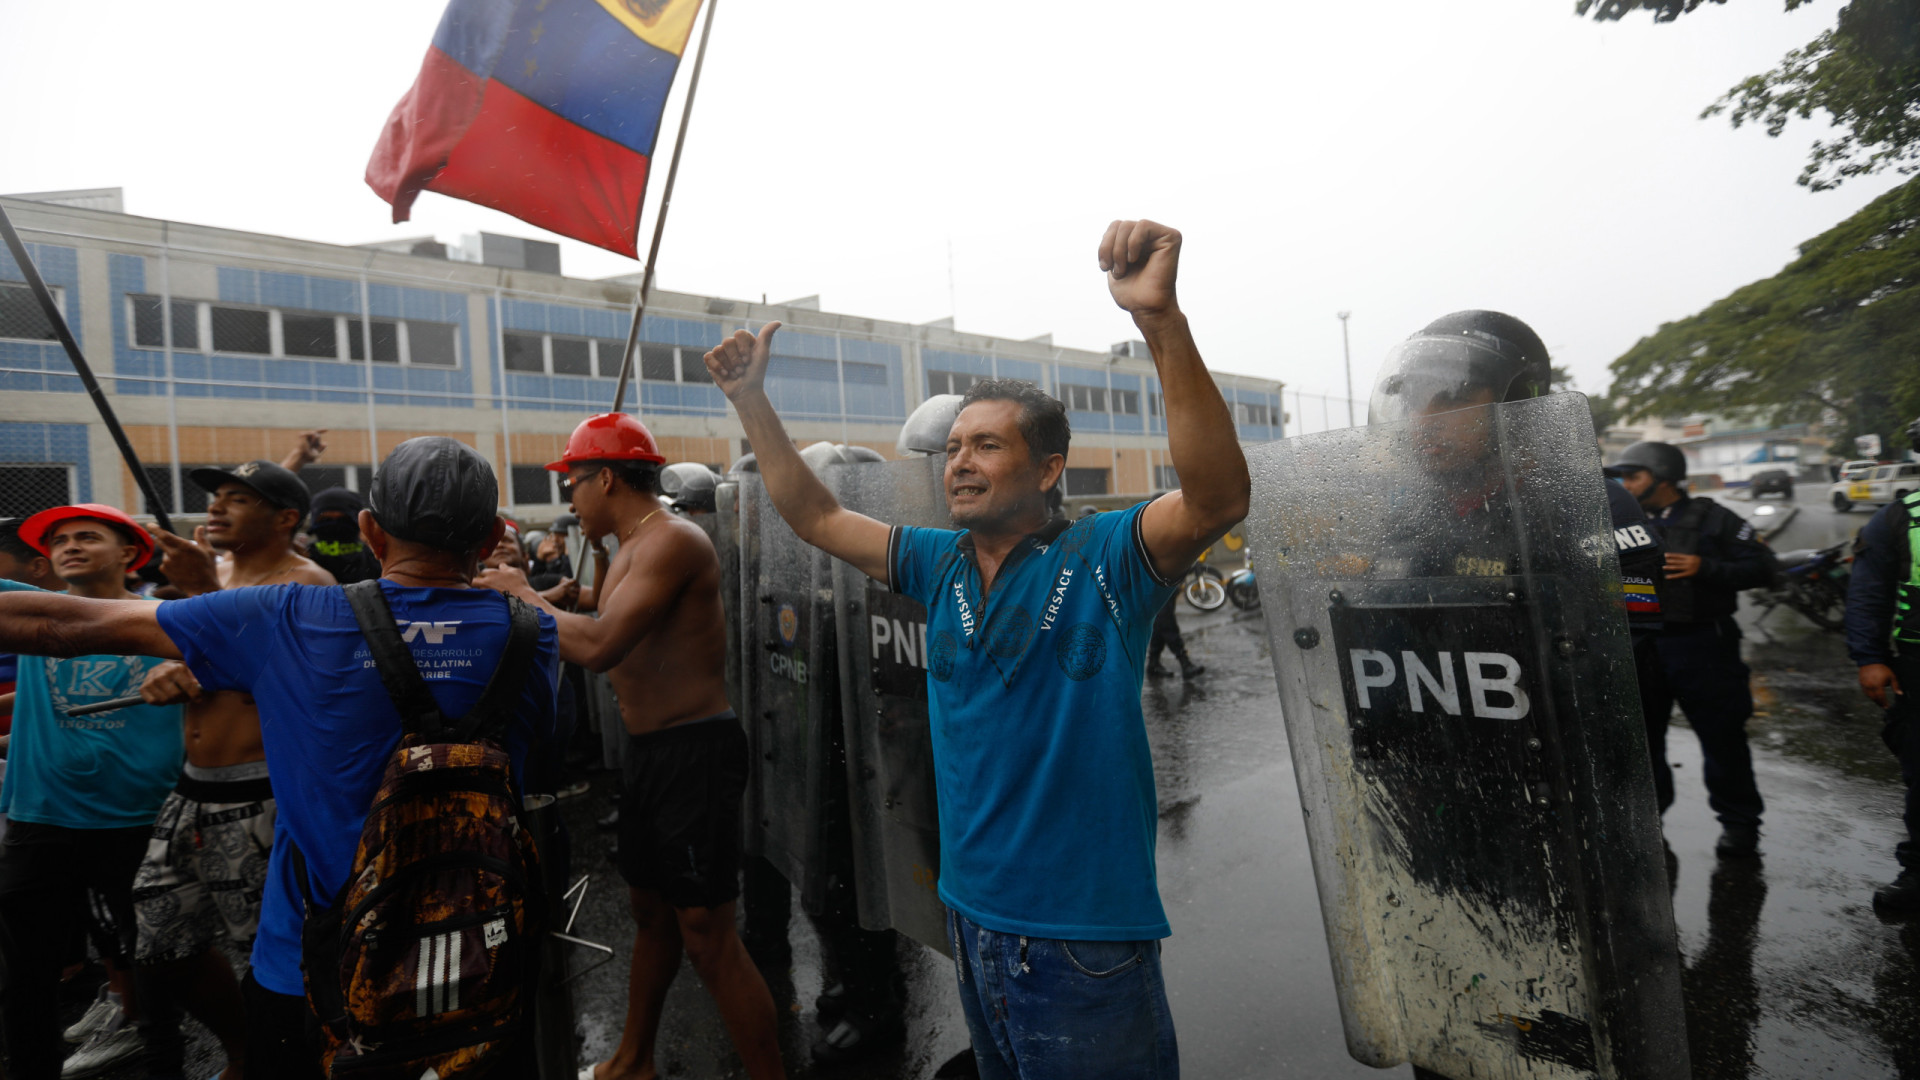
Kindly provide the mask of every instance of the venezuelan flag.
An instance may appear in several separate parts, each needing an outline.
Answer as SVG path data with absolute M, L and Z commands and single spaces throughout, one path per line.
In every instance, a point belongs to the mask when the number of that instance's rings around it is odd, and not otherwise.
M 451 0 L 414 84 L 391 113 L 368 165 L 365 180 L 393 209 L 394 222 L 406 221 L 417 193 L 426 189 L 501 210 L 539 227 L 634 257 L 641 204 L 663 109 L 702 0 Z

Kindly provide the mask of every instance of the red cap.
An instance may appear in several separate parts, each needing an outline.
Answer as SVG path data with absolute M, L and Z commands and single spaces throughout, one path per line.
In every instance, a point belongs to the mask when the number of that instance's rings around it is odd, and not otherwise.
M 136 570 L 147 564 L 154 554 L 154 541 L 147 531 L 136 521 L 119 509 L 101 504 L 77 504 L 48 509 L 26 519 L 19 528 L 20 538 L 43 555 L 52 556 L 44 537 L 61 522 L 78 519 L 97 519 L 124 527 L 141 554 L 128 569 Z
M 592 416 L 578 425 L 569 438 L 562 459 L 544 466 L 549 471 L 566 472 L 573 465 L 581 462 L 601 460 L 635 460 L 665 464 L 664 456 L 660 454 L 654 437 L 638 419 L 623 413 L 609 413 Z

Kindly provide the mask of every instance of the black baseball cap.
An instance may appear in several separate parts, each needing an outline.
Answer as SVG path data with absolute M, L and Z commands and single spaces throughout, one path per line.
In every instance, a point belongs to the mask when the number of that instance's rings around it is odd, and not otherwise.
M 370 509 L 382 529 L 397 538 L 456 553 L 472 552 L 485 540 L 497 516 L 499 488 L 491 464 L 473 448 L 445 436 L 421 436 L 404 441 L 378 466 L 369 494 Z
M 273 462 L 261 459 L 244 463 L 231 469 L 201 468 L 190 470 L 189 477 L 195 484 L 211 494 L 216 493 L 222 484 L 239 483 L 252 489 L 268 502 L 280 509 L 296 509 L 301 515 L 301 522 L 305 521 L 311 506 L 311 495 L 305 484 L 291 471 Z

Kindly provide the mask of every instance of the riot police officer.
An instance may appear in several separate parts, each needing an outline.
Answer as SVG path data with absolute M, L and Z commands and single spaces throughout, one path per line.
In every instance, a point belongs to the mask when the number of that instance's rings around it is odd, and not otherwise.
M 1905 821 L 1909 835 L 1895 849 L 1902 869 L 1896 880 L 1874 892 L 1874 907 L 1888 913 L 1920 912 L 1920 708 L 1915 705 L 1914 689 L 1920 688 L 1920 493 L 1909 493 L 1883 507 L 1858 534 L 1846 609 L 1846 631 L 1849 656 L 1859 667 L 1859 683 L 1869 699 L 1886 711 L 1882 738 L 1899 759 L 1906 788 Z M 1914 420 L 1905 431 L 1916 451 L 1920 451 L 1920 419 Z
M 1673 800 L 1671 772 L 1665 756 L 1665 735 L 1673 704 L 1679 703 L 1701 743 L 1709 803 L 1724 828 L 1714 850 L 1722 858 L 1756 857 L 1763 802 L 1756 785 L 1745 726 L 1754 709 L 1747 667 L 1740 657 L 1740 631 L 1734 618 L 1738 591 L 1766 584 L 1774 572 L 1773 557 L 1747 521 L 1709 499 L 1691 496 L 1682 484 L 1687 474 L 1684 454 L 1671 444 L 1645 441 L 1628 446 L 1608 469 L 1645 507 L 1648 524 L 1665 549 L 1665 586 L 1660 599 L 1664 624 L 1656 645 L 1661 683 L 1644 695 L 1649 745 L 1662 812 Z

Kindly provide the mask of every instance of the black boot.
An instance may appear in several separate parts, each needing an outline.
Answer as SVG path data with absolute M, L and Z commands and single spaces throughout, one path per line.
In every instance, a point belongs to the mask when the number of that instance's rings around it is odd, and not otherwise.
M 1920 912 L 1920 870 L 1905 869 L 1893 882 L 1875 891 L 1873 901 L 1876 911 L 1889 914 L 1909 914 Z
M 1181 675 L 1184 680 L 1192 680 L 1206 671 L 1205 667 L 1194 663 L 1184 655 L 1179 658 L 1181 665 Z
M 1728 859 L 1754 858 L 1758 856 L 1758 841 L 1759 833 L 1757 825 L 1727 825 L 1715 846 L 1715 853 L 1719 858 Z
M 1150 678 L 1165 678 L 1172 674 L 1171 670 L 1166 667 L 1156 658 L 1150 662 L 1146 669 L 1146 675 Z
M 825 1066 L 838 1065 L 865 1058 L 878 1051 L 898 1044 L 905 1039 L 905 1023 L 897 1011 L 875 1016 L 863 1010 L 854 1009 L 849 1011 L 826 1034 L 812 1044 L 810 1052 L 815 1063 Z

